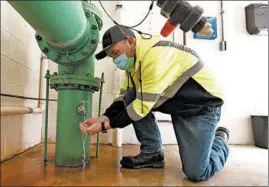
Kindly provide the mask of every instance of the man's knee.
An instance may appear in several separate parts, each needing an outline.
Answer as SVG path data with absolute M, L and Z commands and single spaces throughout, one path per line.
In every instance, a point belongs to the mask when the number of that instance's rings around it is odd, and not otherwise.
M 206 171 L 202 171 L 198 169 L 194 168 L 188 168 L 190 169 L 186 169 L 184 172 L 187 177 L 190 181 L 196 182 L 200 182 L 209 180 L 212 177 L 208 175 Z

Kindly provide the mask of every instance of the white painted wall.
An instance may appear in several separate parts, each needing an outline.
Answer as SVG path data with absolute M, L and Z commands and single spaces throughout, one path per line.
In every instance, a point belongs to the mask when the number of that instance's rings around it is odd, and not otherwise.
M 213 42 L 207 41 L 193 40 L 191 34 L 188 35 L 188 44 L 199 52 L 207 63 L 211 66 L 213 71 L 220 83 L 225 93 L 225 104 L 223 108 L 223 115 L 220 124 L 227 127 L 231 130 L 231 143 L 238 144 L 252 144 L 253 140 L 251 123 L 250 119 L 250 115 L 257 114 L 263 114 L 268 115 L 268 36 L 251 36 L 246 32 L 245 13 L 244 7 L 252 3 L 257 3 L 257 1 L 225 1 L 224 7 L 226 11 L 224 15 L 225 17 L 225 38 L 227 42 L 228 50 L 225 52 L 218 51 L 218 46 L 220 39 L 216 40 Z M 219 2 L 211 2 L 192 2 L 200 5 L 206 10 L 205 14 L 218 16 L 219 14 Z
M 191 32 L 187 34 L 187 45 L 197 51 L 204 60 L 210 67 L 221 85 L 225 93 L 225 104 L 223 108 L 223 114 L 221 120 L 220 125 L 227 127 L 231 130 L 231 135 L 230 144 L 253 144 L 252 128 L 251 126 L 250 115 L 255 114 L 264 114 L 268 115 L 268 59 L 268 36 L 251 36 L 246 32 L 245 23 L 245 12 L 244 7 L 252 3 L 257 3 L 257 1 L 224 1 L 225 15 L 225 38 L 227 41 L 228 50 L 220 53 L 219 48 L 220 37 L 213 41 L 208 40 L 194 40 Z M 133 25 L 142 19 L 148 9 L 149 1 L 129 1 L 124 3 L 123 9 L 124 15 L 124 24 Z M 166 20 L 159 14 L 160 10 L 156 5 L 153 12 L 141 28 L 144 31 L 160 32 Z M 201 6 L 204 10 L 204 16 L 215 16 L 220 20 L 220 1 L 190 1 L 191 4 Z M 159 124 L 164 143 L 176 143 L 173 129 L 171 124 Z M 134 133 L 133 127 L 131 125 L 123 130 L 123 143 L 138 143 Z M 176 42 L 183 43 L 181 30 L 177 29 L 175 33 Z M 168 118 L 170 116 L 158 114 L 159 119 Z M 218 23 L 219 37 L 220 35 L 220 22 Z M 262 2 L 267 4 L 267 1 Z M 170 36 L 169 40 L 173 39 Z

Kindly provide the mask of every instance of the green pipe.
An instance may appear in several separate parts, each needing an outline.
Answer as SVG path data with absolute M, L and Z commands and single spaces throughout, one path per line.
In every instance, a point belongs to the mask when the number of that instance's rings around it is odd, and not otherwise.
M 81 133 L 78 127 L 80 122 L 84 121 L 84 116 L 77 114 L 76 109 L 82 104 L 81 101 L 92 101 L 92 94 L 87 91 L 81 90 L 82 91 L 74 90 L 63 90 L 59 90 L 58 95 L 59 95 L 58 104 L 57 118 L 56 137 L 56 143 L 55 164 L 58 166 L 66 166 L 73 167 L 82 166 L 82 160 L 84 152 L 83 151 L 83 146 L 81 138 Z M 88 163 L 90 160 L 89 154 L 90 150 L 90 138 L 91 137 L 87 136 L 85 145 L 86 151 L 86 158 L 85 162 Z M 87 102 L 86 105 L 87 111 L 86 116 L 91 117 L 92 106 L 91 102 Z M 71 100 L 73 102 L 67 102 Z
M 44 54 L 51 60 L 58 64 L 58 73 L 49 76 L 49 82 L 50 88 L 55 88 L 58 92 L 57 124 L 56 133 L 56 139 L 55 162 L 56 166 L 69 166 L 73 167 L 82 165 L 83 147 L 82 149 L 81 133 L 79 130 L 78 124 L 83 121 L 84 116 L 77 113 L 77 108 L 82 105 L 81 101 L 87 101 L 86 106 L 87 110 L 86 117 L 92 117 L 92 93 L 99 90 L 101 80 L 94 78 L 94 59 L 92 55 L 95 51 L 99 42 L 99 32 L 102 27 L 102 16 L 99 10 L 91 3 L 78 1 L 56 1 L 36 0 L 34 1 L 8 1 L 11 5 L 37 32 L 36 37 L 37 43 Z M 89 155 L 90 149 L 90 137 L 86 138 L 86 164 L 90 159 Z M 45 141 L 44 160 L 47 160 L 47 143 Z M 47 136 L 46 131 L 45 140 Z
M 15 10 L 30 24 L 43 39 L 51 45 L 61 47 L 61 48 L 70 46 L 70 47 L 74 48 L 81 44 L 84 37 L 82 37 L 86 30 L 87 26 L 87 20 L 83 8 L 81 1 L 49 1 L 45 0 L 27 1 L 13 1 L 8 1 Z
M 99 97 L 99 104 L 98 115 L 100 118 L 101 114 L 101 110 L 102 98 L 102 94 L 104 79 L 104 73 L 102 73 L 101 80 L 102 80 L 101 83 Z M 97 134 L 97 138 L 96 153 L 96 157 L 99 157 L 100 149 L 100 133 Z
M 92 117 L 92 92 L 85 90 L 77 90 L 74 85 L 59 87 L 58 94 L 58 106 L 57 117 L 56 140 L 56 147 L 55 162 L 57 166 L 69 166 L 71 167 L 82 166 L 82 157 L 84 153 L 83 146 L 81 138 L 81 133 L 78 127 L 80 122 L 84 121 L 84 115 L 77 114 L 77 108 L 82 105 L 82 101 L 87 101 L 86 106 L 86 114 L 87 118 Z M 58 68 L 58 73 L 62 74 L 66 72 L 73 74 L 89 74 L 89 77 L 93 78 L 94 62 L 94 57 L 92 56 L 87 59 L 79 66 L 74 66 L 70 67 L 59 65 Z M 90 138 L 91 137 L 87 136 L 85 145 L 86 149 L 86 165 L 90 160 Z
M 47 72 L 45 76 L 46 80 L 46 99 L 45 114 L 45 130 L 44 145 L 44 162 L 47 162 L 47 150 L 48 134 L 48 113 L 49 97 L 49 80 L 50 74 L 48 69 Z

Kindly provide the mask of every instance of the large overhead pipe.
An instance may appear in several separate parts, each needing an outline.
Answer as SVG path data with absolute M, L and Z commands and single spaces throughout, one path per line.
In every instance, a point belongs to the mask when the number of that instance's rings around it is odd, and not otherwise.
M 87 2 L 75 1 L 48 1 L 44 0 L 42 1 L 38 0 L 34 1 L 8 1 L 12 6 L 37 32 L 36 37 L 38 44 L 45 55 L 50 59 L 59 64 L 66 65 L 71 65 L 80 64 L 82 60 L 92 55 L 96 49 L 99 39 L 99 31 L 102 26 L 101 13 L 94 5 Z
M 27 2 L 11 1 L 9 2 L 20 14 L 36 31 L 43 39 L 51 45 L 66 49 L 66 46 L 76 47 L 80 44 L 87 29 L 87 20 L 85 16 L 81 2 L 71 1 L 62 2 L 56 1 L 31 1 Z M 72 27 L 69 26 L 72 25 Z
M 94 5 L 84 1 L 49 1 L 45 0 L 17 1 L 8 1 L 14 9 L 35 29 L 36 33 L 35 37 L 40 48 L 47 57 L 58 64 L 58 72 L 53 73 L 52 75 L 48 74 L 50 82 L 50 87 L 58 91 L 58 104 L 57 119 L 56 142 L 55 164 L 58 166 L 68 166 L 73 167 L 80 166 L 84 163 L 83 159 L 86 154 L 85 162 L 88 163 L 90 159 L 90 137 L 86 137 L 86 153 L 84 154 L 82 136 L 77 125 L 87 117 L 91 117 L 92 113 L 92 93 L 99 90 L 101 79 L 94 77 L 94 58 L 92 56 L 96 49 L 99 41 L 99 32 L 102 27 L 102 17 L 101 13 Z M 86 109 L 83 114 L 78 111 L 82 106 Z

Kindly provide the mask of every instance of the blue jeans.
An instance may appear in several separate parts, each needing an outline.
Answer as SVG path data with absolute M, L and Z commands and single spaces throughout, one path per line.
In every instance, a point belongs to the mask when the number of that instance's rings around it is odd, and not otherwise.
M 229 152 L 228 145 L 225 140 L 220 137 L 215 137 L 215 132 L 220 119 L 221 111 L 221 107 L 214 107 L 206 113 L 202 115 L 184 118 L 177 115 L 171 115 L 173 125 L 179 148 L 179 152 L 183 166 L 182 170 L 189 179 L 194 182 L 205 181 L 209 179 L 223 168 L 227 160 Z M 140 149 L 142 153 L 153 153 L 163 151 L 161 135 L 154 116 L 151 112 L 150 114 L 141 120 L 133 124 L 137 138 L 141 145 Z M 132 91 L 130 89 L 125 96 L 125 104 L 129 104 L 135 97 Z

